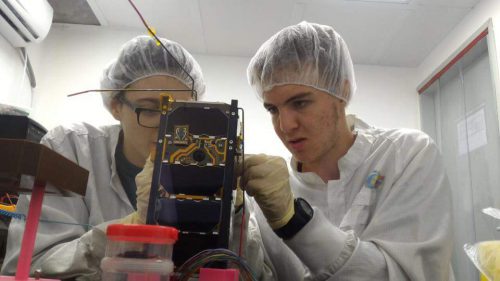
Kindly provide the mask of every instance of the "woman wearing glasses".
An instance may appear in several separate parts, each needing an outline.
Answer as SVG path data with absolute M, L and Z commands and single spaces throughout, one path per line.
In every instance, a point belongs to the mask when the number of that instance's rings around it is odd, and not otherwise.
M 127 223 L 144 223 L 144 196 L 136 197 L 136 186 L 135 177 L 142 169 L 156 140 L 159 120 L 159 91 L 145 91 L 152 89 L 169 89 L 175 100 L 195 100 L 204 93 L 205 87 L 200 66 L 188 52 L 176 42 L 162 39 L 163 46 L 158 45 L 154 38 L 142 36 L 132 39 L 123 46 L 117 59 L 108 66 L 101 80 L 101 89 L 117 89 L 117 91 L 102 93 L 103 103 L 120 125 L 97 127 L 87 124 L 78 124 L 52 129 L 41 142 L 90 171 L 85 197 L 74 196 L 62 197 L 45 196 L 41 217 L 56 221 L 73 223 L 81 225 L 51 224 L 43 222 L 39 225 L 31 269 L 32 276 L 35 270 L 41 271 L 41 277 L 64 279 L 73 278 L 80 280 L 100 280 L 99 264 L 105 249 L 105 228 L 110 222 Z M 7 251 L 1 274 L 11 274 L 15 273 L 24 226 L 24 221 L 12 219 L 9 229 Z M 29 200 L 25 195 L 18 200 L 18 212 L 27 213 Z M 85 225 L 90 225 L 94 228 L 89 230 Z

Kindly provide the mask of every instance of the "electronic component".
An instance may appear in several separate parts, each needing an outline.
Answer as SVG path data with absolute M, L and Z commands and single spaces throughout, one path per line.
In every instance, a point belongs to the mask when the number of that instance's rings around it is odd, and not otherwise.
M 218 248 L 228 248 L 233 205 L 232 192 L 236 185 L 235 164 L 236 158 L 240 151 L 240 140 L 237 136 L 238 126 L 238 115 L 237 100 L 232 100 L 231 104 L 219 103 L 184 102 L 168 101 L 169 97 L 162 95 L 162 115 L 160 125 L 148 214 L 148 223 L 172 226 L 179 229 L 179 239 L 174 248 L 173 257 L 174 263 L 178 266 L 202 250 Z
M 26 116 L 14 115 L 6 115 L 0 114 L 0 138 L 15 139 L 24 139 L 36 142 L 40 142 L 41 138 L 44 136 L 47 131 L 44 127 L 35 121 Z

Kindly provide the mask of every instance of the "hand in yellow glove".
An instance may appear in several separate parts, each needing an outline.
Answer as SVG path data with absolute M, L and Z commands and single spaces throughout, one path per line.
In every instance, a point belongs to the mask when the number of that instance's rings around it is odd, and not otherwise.
M 122 219 L 119 223 L 128 224 L 145 224 L 146 222 L 149 200 L 154 164 L 152 160 L 148 158 L 142 171 L 137 175 L 135 179 L 137 188 L 136 192 L 137 200 L 136 207 L 137 205 L 137 210 Z
M 243 175 L 241 179 L 241 184 L 246 190 L 249 195 L 254 197 L 264 214 L 268 222 L 273 229 L 277 229 L 282 227 L 287 224 L 294 214 L 294 206 L 293 197 L 289 183 L 289 175 L 287 165 L 284 159 L 280 157 L 261 154 L 257 155 L 245 156 Z

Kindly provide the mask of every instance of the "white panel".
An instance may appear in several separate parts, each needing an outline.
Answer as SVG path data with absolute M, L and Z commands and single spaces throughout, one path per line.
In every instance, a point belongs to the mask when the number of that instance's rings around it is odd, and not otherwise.
M 158 35 L 178 42 L 192 52 L 205 52 L 203 29 L 201 25 L 199 10 L 197 0 L 143 0 L 139 1 L 133 1 L 149 25 L 157 30 Z M 127 1 L 119 0 L 96 0 L 109 25 L 115 27 L 124 27 L 139 30 L 143 29 L 145 35 L 147 33 L 139 17 Z
M 211 0 L 211 1 L 200 1 L 201 12 L 207 45 L 207 51 L 211 54 L 217 54 L 241 56 L 252 56 L 261 44 L 272 35 L 284 27 L 290 24 L 290 20 L 294 6 L 288 1 L 276 1 L 256 0 L 252 1 L 242 0 Z
M 18 49 L 11 46 L 7 40 L 0 35 L 0 79 L 1 83 L 0 92 L 0 104 L 4 104 L 11 105 L 23 108 L 28 112 L 31 110 L 31 89 L 29 80 L 24 71 L 24 64 Z
M 399 24 L 397 33 L 387 42 L 382 55 L 377 63 L 402 66 L 417 67 L 433 49 L 461 20 L 468 12 L 469 10 L 465 8 L 424 7 L 414 11 L 403 21 Z
M 397 31 L 411 11 L 399 9 L 392 7 L 379 7 L 373 4 L 367 5 L 358 3 L 358 5 L 324 5 L 314 4 L 308 5 L 305 14 L 305 20 L 311 21 L 333 26 L 341 35 L 348 45 L 351 54 L 355 63 L 362 64 L 380 64 L 380 57 L 385 51 L 387 43 L 394 38 L 393 34 Z
M 413 0 L 408 4 L 377 3 L 357 1 L 334 0 L 193 0 L 143 0 L 135 2 L 147 21 L 158 30 L 160 35 L 179 42 L 192 52 L 214 55 L 252 56 L 260 45 L 272 35 L 284 27 L 305 20 L 332 25 L 341 33 L 348 43 L 355 62 L 362 64 L 376 64 L 409 67 L 415 67 L 443 38 L 479 0 Z M 139 19 L 127 1 L 119 0 L 89 0 L 100 19 L 112 27 L 130 28 L 134 30 L 144 30 Z
M 471 8 L 480 2 L 480 0 L 411 0 L 411 4 L 421 5 L 432 6 L 458 7 L 467 8 Z

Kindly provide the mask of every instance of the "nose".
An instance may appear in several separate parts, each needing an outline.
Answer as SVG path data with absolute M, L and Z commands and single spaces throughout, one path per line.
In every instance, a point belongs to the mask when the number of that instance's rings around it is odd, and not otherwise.
M 298 127 L 298 121 L 295 114 L 294 113 L 287 110 L 281 110 L 279 113 L 277 123 L 278 121 L 279 128 L 281 132 L 286 133 L 292 132 L 294 130 Z

